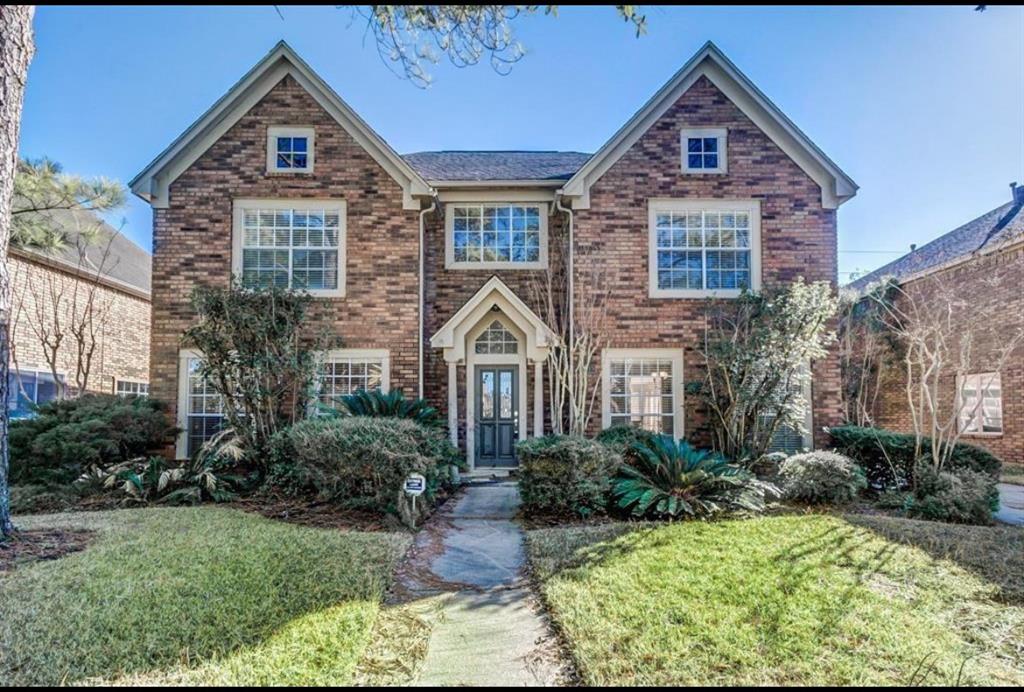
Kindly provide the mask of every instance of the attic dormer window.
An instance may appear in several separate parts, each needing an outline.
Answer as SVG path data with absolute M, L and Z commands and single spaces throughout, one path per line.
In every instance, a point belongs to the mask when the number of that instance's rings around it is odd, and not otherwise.
M 681 134 L 682 164 L 682 171 L 686 173 L 721 174 L 727 172 L 726 135 L 726 128 L 704 128 L 702 129 L 683 129 Z
M 269 127 L 268 132 L 267 156 L 268 172 L 279 173 L 312 173 L 314 161 L 314 130 L 310 127 Z

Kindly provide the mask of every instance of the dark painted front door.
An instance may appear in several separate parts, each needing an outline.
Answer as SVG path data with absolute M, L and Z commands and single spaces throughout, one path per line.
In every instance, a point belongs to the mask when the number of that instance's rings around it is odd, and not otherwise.
M 518 368 L 514 366 L 498 366 L 476 365 L 476 466 L 501 466 L 508 467 L 517 465 L 514 448 L 519 424 L 518 397 Z

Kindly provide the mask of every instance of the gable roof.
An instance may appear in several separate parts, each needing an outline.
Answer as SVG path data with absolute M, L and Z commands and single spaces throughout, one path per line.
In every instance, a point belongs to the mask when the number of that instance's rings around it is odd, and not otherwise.
M 705 76 L 720 90 L 822 188 L 822 205 L 831 209 L 854 196 L 858 188 L 855 182 L 828 157 L 713 44 L 710 40 L 567 182 L 562 191 L 564 195 L 575 198 L 574 207 L 589 208 L 589 189 L 701 76 Z
M 149 300 L 151 287 L 151 258 L 150 254 L 92 212 L 83 210 L 51 210 L 44 213 L 66 234 L 67 243 L 61 250 L 50 252 L 25 248 L 11 248 L 9 252 L 34 261 L 70 273 L 99 278 L 100 283 Z M 85 241 L 85 236 L 95 234 L 90 243 Z
M 556 186 L 567 180 L 590 158 L 590 154 L 571 151 L 429 151 L 402 155 L 405 160 L 432 185 L 473 181 L 531 181 Z
M 878 281 L 891 277 L 900 280 L 912 279 L 977 255 L 997 250 L 1006 245 L 1024 240 L 1024 202 L 1011 202 L 1000 206 L 893 261 L 849 283 L 848 288 L 859 291 Z
M 419 209 L 419 204 L 413 195 L 433 193 L 431 189 L 418 173 L 404 160 L 345 103 L 284 41 L 280 42 L 205 113 L 187 129 L 128 184 L 133 192 L 156 207 L 166 207 L 169 185 L 276 85 L 287 75 L 291 75 L 403 188 L 405 209 Z

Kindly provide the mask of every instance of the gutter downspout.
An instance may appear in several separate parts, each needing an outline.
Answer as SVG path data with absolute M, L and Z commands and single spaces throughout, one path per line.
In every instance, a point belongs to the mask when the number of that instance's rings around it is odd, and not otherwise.
M 559 191 L 555 197 L 556 208 L 567 215 L 569 223 L 568 230 L 568 279 L 567 283 L 568 293 L 568 320 L 569 342 L 569 357 L 570 373 L 574 372 L 574 345 L 575 335 L 574 312 L 574 216 L 572 209 L 564 207 L 562 203 L 563 192 Z M 575 403 L 575 386 L 574 377 L 569 377 L 570 400 Z
M 422 399 L 424 395 L 424 334 L 425 322 L 424 318 L 425 300 L 425 216 L 437 210 L 437 198 L 436 193 L 432 199 L 430 207 L 421 210 L 419 217 L 418 269 L 418 398 Z

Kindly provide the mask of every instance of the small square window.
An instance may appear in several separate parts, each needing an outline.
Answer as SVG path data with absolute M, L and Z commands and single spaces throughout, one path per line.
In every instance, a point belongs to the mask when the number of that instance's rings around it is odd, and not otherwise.
M 722 128 L 707 128 L 705 129 L 684 129 L 681 133 L 682 148 L 684 152 L 682 159 L 682 173 L 726 174 L 726 130 Z
M 314 161 L 314 133 L 313 128 L 305 127 L 271 127 L 268 131 L 267 148 L 268 172 L 307 173 L 312 172 Z

